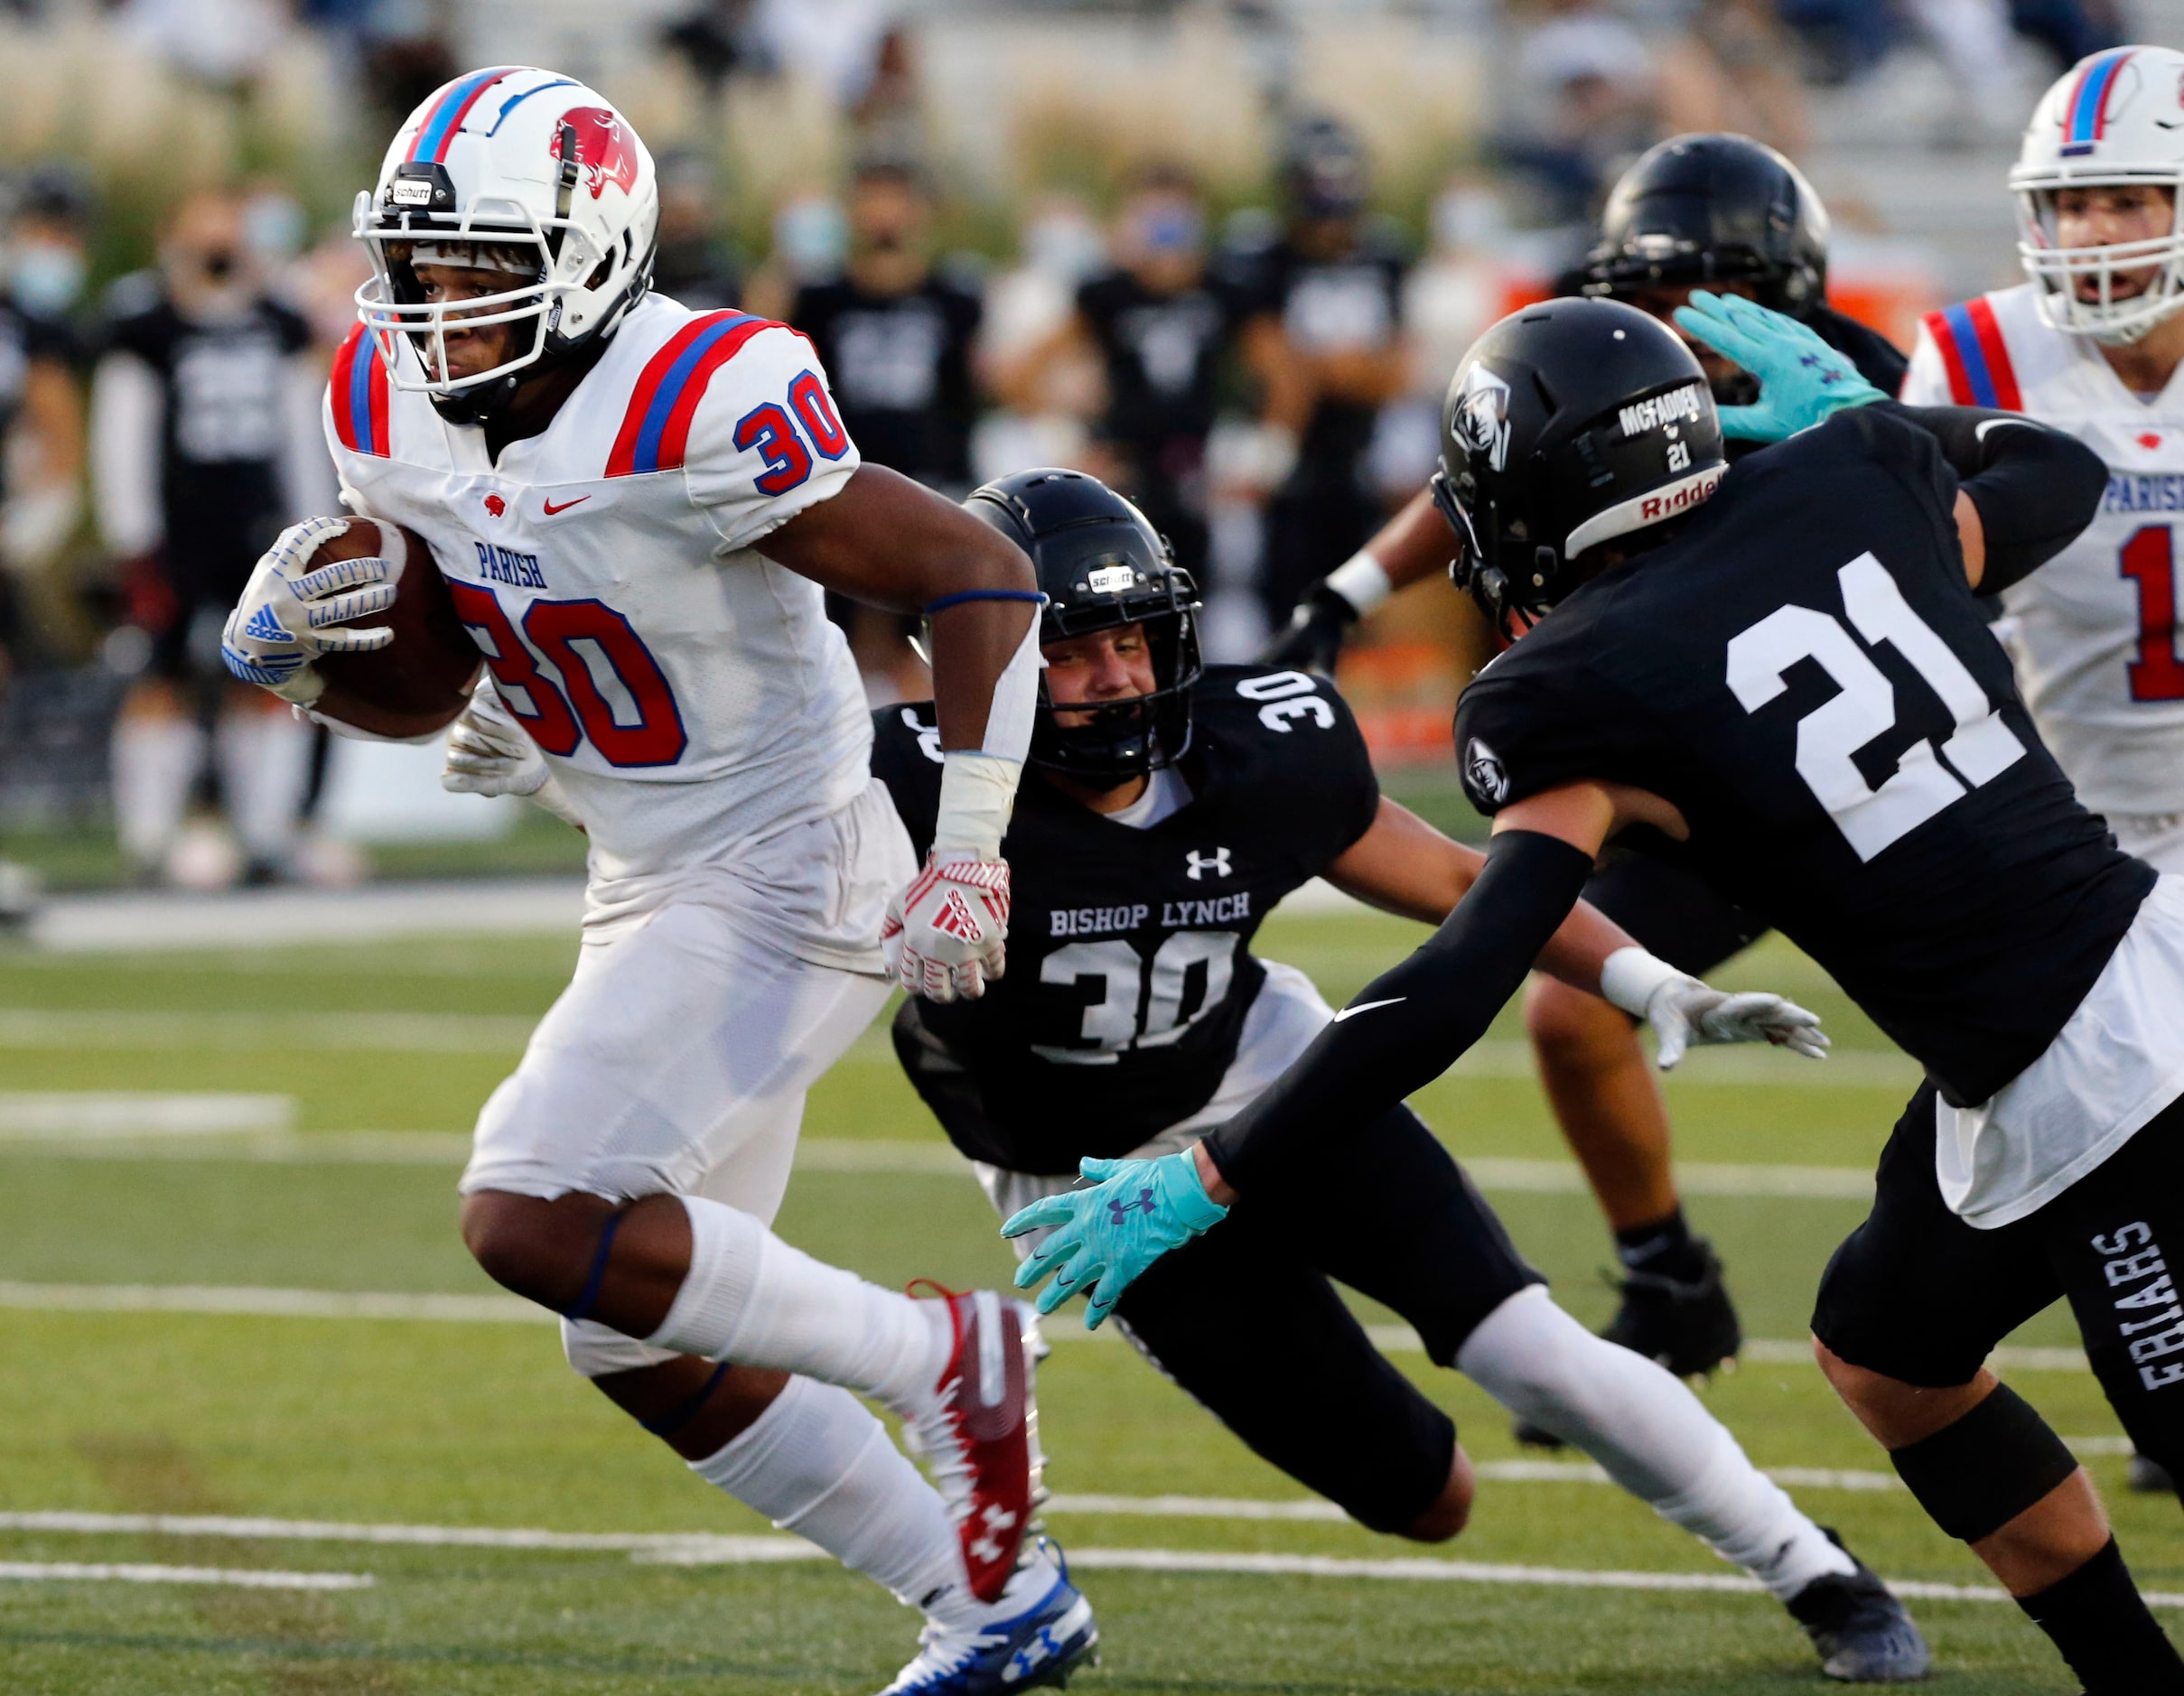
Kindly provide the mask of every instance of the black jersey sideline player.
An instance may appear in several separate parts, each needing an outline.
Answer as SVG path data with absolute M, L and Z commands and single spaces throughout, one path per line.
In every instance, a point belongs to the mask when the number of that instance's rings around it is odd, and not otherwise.
M 1181 1150 L 1237 1112 L 1300 1053 L 1332 1015 L 1304 974 L 1250 952 L 1260 921 L 1283 897 L 1319 873 L 1385 909 L 1436 923 L 1462 898 L 1482 861 L 1381 796 L 1356 722 L 1326 681 L 1293 670 L 1199 666 L 1193 582 L 1142 514 L 1092 477 L 1043 470 L 990 483 L 966 504 L 1031 555 L 1044 592 L 1042 704 L 1006 845 L 1013 872 L 1011 971 L 975 1002 L 902 1004 L 893 1035 L 905 1071 L 1004 1215 L 1070 1187 L 1082 1158 Z M 1119 1317 L 1138 1348 L 1259 1453 L 1375 1530 L 1430 1542 L 1456 1535 L 1471 1505 L 1471 1474 L 1451 1421 L 1373 1347 L 1330 1279 L 1386 1301 L 1416 1326 L 1432 1356 L 1592 1454 L 1619 1483 L 1766 1583 L 1811 1635 L 1834 1677 L 1879 1682 L 1916 1676 L 1927 1663 L 1924 1640 L 1883 1586 L 1793 1506 L 1685 1388 L 1658 1366 L 1591 1336 L 1557 1308 L 1446 1151 L 1409 1108 L 1392 1103 L 1347 1127 L 1346 1142 L 1370 1156 L 1167 1263 L 1124 1298 Z M 1647 958 L 1582 905 L 1542 954 L 1545 964 L 1593 991 L 1605 980 L 1657 985 L 1645 1006 L 1658 1020 L 1711 1026 L 1713 1039 L 1787 1036 L 1815 1048 L 1799 1011 L 1767 994 L 1730 1000 Z M 876 713 L 873 764 L 920 851 L 932 836 L 940 776 L 931 708 L 902 705 Z
M 1742 294 L 1804 322 L 1885 395 L 1898 393 L 1905 358 L 1880 334 L 1833 309 L 1826 303 L 1827 212 L 1804 176 L 1782 155 L 1740 135 L 1690 135 L 1662 142 L 1635 162 L 1611 191 L 1582 279 L 1582 293 L 1626 301 L 1666 322 L 1695 287 Z M 1666 1108 L 1629 1021 L 1598 1001 L 1540 978 L 1526 995 L 1526 1020 L 1550 1104 L 1608 1218 L 1622 1270 L 1622 1302 L 1603 1334 L 1685 1375 L 1709 1371 L 1741 1347 L 1741 1331 L 1711 1244 L 1689 1232 L 1674 1179 Z M 1586 896 L 1651 950 L 1687 972 L 1702 976 L 1758 939 L 1767 927 L 1756 915 L 1713 892 L 1686 869 L 1612 848 Z M 1423 494 L 1316 591 L 1268 657 L 1329 669 L 1347 628 L 1390 591 L 1444 569 L 1453 548 L 1452 535 Z M 1755 380 L 1724 356 L 1687 337 L 1721 405 L 1749 400 Z M 1520 1440 L 1545 1443 L 1545 1433 L 1519 1427 Z M 1732 461 L 1748 444 L 1730 443 Z
M 1314 581 L 1373 535 L 1386 513 L 1367 462 L 1381 409 L 1403 393 L 1410 379 L 1409 352 L 1402 327 L 1402 293 L 1409 264 L 1396 234 L 1367 211 L 1368 162 L 1362 138 L 1341 120 L 1322 116 L 1300 121 L 1286 136 L 1280 172 L 1284 219 L 1281 233 L 1265 246 L 1231 247 L 1222 261 L 1240 301 L 1239 346 L 1245 364 L 1262 388 L 1260 420 L 1268 441 L 1287 444 L 1294 456 L 1266 499 L 1260 592 L 1270 621 L 1280 624 Z
M 1188 1155 L 1136 1162 L 1014 1223 L 1057 1225 L 1050 1258 L 1102 1267 L 1094 1299 L 1105 1301 L 1165 1246 L 1224 1205 L 1347 1160 L 1330 1129 L 1419 1086 L 1475 1040 L 1590 878 L 1601 843 L 1622 831 L 1675 849 L 1716 886 L 1783 929 L 1927 1071 L 1880 1160 L 1873 1210 L 1831 1261 L 1813 1319 L 1819 1364 L 1933 1520 L 1984 1561 L 2096 1696 L 2177 1696 L 2184 1663 L 2136 1592 L 2087 1476 L 2039 1414 L 1983 1366 L 1995 1343 L 2033 1313 L 2067 1296 L 2101 1385 L 2141 1451 L 2174 1468 L 2184 1454 L 2184 1315 L 2166 1258 L 2184 1237 L 2184 884 L 2122 853 L 2045 750 L 1975 599 L 2021 579 L 2083 528 L 2107 487 L 2095 454 L 2019 415 L 1890 405 L 1793 322 L 1748 303 L 1696 297 L 1685 316 L 1758 374 L 1778 433 L 1825 420 L 1727 470 L 1713 404 L 1690 353 L 1652 319 L 1608 301 L 1558 302 L 1505 319 L 1476 344 L 1451 384 L 1438 495 L 1467 536 L 1459 571 L 1492 614 L 1532 626 L 1465 691 L 1455 732 L 1463 782 L 1496 827 L 1479 881 L 1432 942 L 1370 985 L 1283 1080 Z
M 1004 385 L 1013 403 L 1028 413 L 1041 409 L 1042 386 L 1057 361 L 1072 353 L 1096 359 L 1105 377 L 1105 405 L 1090 431 L 1094 452 L 1114 466 L 1109 477 L 1171 542 L 1180 565 L 1195 573 L 1204 568 L 1209 543 L 1205 483 L 1205 449 L 1218 413 L 1223 368 L 1236 325 L 1240 295 L 1225 272 L 1209 265 L 1204 191 L 1195 174 L 1178 163 L 1153 161 L 1134 170 L 1127 182 L 1113 229 L 1114 265 L 1079 285 L 1070 316 L 1008 372 Z

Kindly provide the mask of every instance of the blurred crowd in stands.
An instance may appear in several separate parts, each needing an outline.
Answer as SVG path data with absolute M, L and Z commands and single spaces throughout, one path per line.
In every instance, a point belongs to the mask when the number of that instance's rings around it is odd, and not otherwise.
M 1031 191 L 1017 204 L 1013 252 L 942 252 L 935 231 L 949 194 L 924 135 L 916 15 L 879 0 L 713 0 L 657 26 L 650 50 L 718 96 L 733 76 L 796 70 L 833 90 L 850 137 L 837 185 L 784 198 L 761 244 L 733 240 L 722 149 L 701 137 L 654 137 L 663 193 L 657 287 L 693 306 L 737 306 L 796 324 L 815 340 L 862 453 L 952 495 L 1030 463 L 1089 468 L 1135 496 L 1208 592 L 1207 645 L 1219 657 L 1252 654 L 1304 588 L 1349 554 L 1433 470 L 1439 390 L 1469 340 L 1501 314 L 1558 286 L 1607 182 L 1652 140 L 1680 130 L 1739 129 L 1797 156 L 1806 143 L 1806 89 L 1867 76 L 1908 38 L 1945 62 L 1974 122 L 2013 131 L 2022 112 L 1979 113 L 2026 38 L 2061 66 L 2122 36 L 2105 0 L 1544 0 L 1509 15 L 1506 77 L 1483 142 L 1407 219 L 1389 217 L 1359 132 L 1268 87 L 1276 144 L 1256 197 L 1217 196 L 1185 158 L 1141 156 L 1097 191 Z M 110 817 L 133 879 L 189 886 L 357 876 L 357 853 L 311 822 L 329 760 L 324 738 L 219 670 L 219 626 L 255 558 L 285 523 L 336 504 L 318 401 L 367 262 L 344 224 L 315 227 L 294 181 L 243 178 L 171 199 L 137 269 L 100 276 L 101 186 L 82 165 L 57 157 L 0 181 L 0 830 Z M 356 67 L 378 137 L 462 65 L 453 5 L 403 0 L 135 0 L 117 5 L 0 0 L 20 27 L 95 10 L 201 82 L 242 90 L 282 31 L 318 30 Z M 846 604 L 836 608 L 877 703 L 917 694 L 922 675 L 896 618 Z

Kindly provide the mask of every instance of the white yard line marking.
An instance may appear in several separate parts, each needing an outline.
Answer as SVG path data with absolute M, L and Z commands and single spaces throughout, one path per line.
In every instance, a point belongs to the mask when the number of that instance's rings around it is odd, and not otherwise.
M 369 1588 L 378 1581 L 371 1574 L 215 1568 L 136 1563 L 98 1563 L 0 1561 L 0 1581 L 107 1581 L 220 1586 L 271 1589 L 323 1591 L 351 1590 Z
M 190 1313 L 201 1315 L 344 1319 L 379 1319 L 475 1323 L 554 1322 L 555 1315 L 513 1295 L 340 1291 L 289 1288 L 52 1283 L 0 1281 L 0 1309 Z M 2088 1371 L 2083 1351 L 2064 1347 L 2003 1347 L 1989 1357 L 1998 1371 Z M 1746 1339 L 1741 1358 L 1758 1364 L 1809 1365 L 1810 1343 L 1787 1339 Z M 1407 1325 L 1369 1325 L 1365 1328 L 1376 1347 L 1391 1353 L 1423 1353 L 1423 1342 Z M 1089 1333 L 1068 1317 L 1041 1329 L 1049 1343 L 1115 1344 L 1120 1337 L 1108 1329 Z
M 257 1049 L 275 1048 L 377 1052 L 519 1053 L 537 1021 L 531 1017 L 483 1014 L 387 1012 L 312 1013 L 259 1011 L 212 1012 L 47 1010 L 0 1007 L 0 1048 Z
M 174 1312 L 203 1315 L 349 1319 L 381 1319 L 479 1323 L 516 1322 L 555 1323 L 556 1315 L 513 1295 L 482 1294 L 350 1292 L 278 1288 L 24 1283 L 0 1281 L 0 1309 L 126 1312 Z
M 371 941 L 408 935 L 576 934 L 584 909 L 582 878 L 535 878 L 463 881 L 384 883 L 356 890 L 266 890 L 178 898 L 171 894 L 134 892 L 56 897 L 39 911 L 31 924 L 31 940 L 42 950 L 66 953 L 124 953 L 207 949 L 227 951 Z
M 104 1159 L 179 1159 L 300 1164 L 460 1165 L 469 1158 L 471 1138 L 460 1132 L 359 1131 L 266 1134 L 220 1143 L 130 1146 L 126 1131 L 117 1130 L 97 1139 L 41 1141 L 37 1152 Z M 1864 1168 L 1685 1162 L 1676 1170 L 1684 1192 L 1703 1196 L 1869 1201 L 1872 1193 L 1872 1173 Z M 947 1143 L 899 1139 L 806 1138 L 799 1144 L 796 1164 L 800 1171 L 875 1176 L 968 1176 L 968 1163 Z M 1587 1193 L 1582 1172 L 1566 1160 L 1482 1157 L 1464 1160 L 1465 1169 L 1484 1189 L 1564 1195 Z M 0 1120 L 0 1143 L 9 1140 L 4 1121 Z M 206 1125 L 201 1135 L 218 1129 L 252 1129 Z
M 486 1548 L 524 1551 L 624 1552 L 646 1565 L 734 1565 L 827 1559 L 823 1552 L 794 1536 L 659 1533 L 572 1533 L 527 1529 L 286 1520 L 257 1517 L 54 1512 L 0 1513 L 0 1531 L 303 1541 L 355 1544 Z M 1083 1569 L 1349 1578 L 1665 1591 L 1762 1592 L 1757 1580 L 1731 1574 L 1566 1569 L 1412 1557 L 1363 1559 L 1301 1554 L 1089 1548 L 1070 1551 L 1071 1564 Z M 0 1563 L 0 1577 L 163 1575 L 145 1581 L 227 1582 L 295 1588 L 350 1589 L 373 1583 L 370 1575 L 65 1563 Z M 1997 1587 L 1891 1580 L 1898 1595 L 1921 1599 L 2001 1602 L 2011 1599 Z M 1175 1497 L 1124 1498 L 1084 1497 L 1076 1500 L 1177 1504 L 1199 1500 Z M 2184 1607 L 2184 1594 L 2153 1593 L 2145 1598 L 2154 1606 Z M 1267 1502 L 1221 1505 L 1291 1509 L 1329 1505 Z
M 269 1010 L 200 1012 L 144 1010 L 62 1010 L 0 1007 L 0 1048 L 176 1048 L 253 1049 L 269 1048 L 386 1052 L 519 1052 L 537 1020 L 527 1015 L 374 1011 L 312 1013 Z M 1817 1064 L 1750 1045 L 1703 1051 L 1664 1079 L 1666 1087 L 1775 1085 L 1803 1090 L 1852 1088 L 1908 1094 L 1919 1078 L 1916 1064 L 1892 1051 L 1837 1049 Z M 1530 1078 L 1536 1071 L 1532 1048 L 1520 1039 L 1491 1039 L 1473 1046 L 1447 1074 L 1457 1078 Z M 891 1048 L 882 1032 L 862 1036 L 845 1059 L 863 1064 L 894 1065 Z
M 201 1092 L 51 1091 L 47 1092 L 0 1092 L 0 1141 L 106 1140 L 287 1132 L 294 1124 L 297 1104 L 293 1095 Z

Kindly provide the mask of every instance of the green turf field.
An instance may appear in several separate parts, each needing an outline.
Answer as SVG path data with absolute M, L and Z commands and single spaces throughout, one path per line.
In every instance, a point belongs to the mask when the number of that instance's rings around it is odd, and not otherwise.
M 455 1240 L 453 1187 L 463 1131 L 566 973 L 574 943 L 455 939 L 331 951 L 59 959 L 0 955 L 0 1092 L 228 1092 L 294 1098 L 291 1132 L 92 1140 L 0 1123 L 0 1690 L 13 1694 L 869 1691 L 909 1655 L 916 1620 L 868 1585 L 822 1562 L 768 1560 L 767 1527 L 708 1489 L 565 1370 L 552 1328 L 493 1293 Z M 1456 1545 L 1420 1550 L 1323 1517 L 1123 1346 L 1062 1320 L 1041 1384 L 1057 1536 L 1080 1557 L 1106 1634 L 1105 1663 L 1082 1690 L 1772 1692 L 1822 1688 L 1802 1640 L 1766 1598 L 1719 1591 L 1572 1587 L 1585 1573 L 1724 1576 L 1729 1569 L 1614 1490 L 1571 1473 L 1509 1477 L 1518 1453 L 1491 1404 L 1414 1351 L 1400 1356 L 1453 1412 L 1486 1476 L 1471 1528 Z M 1801 1470 L 1800 1500 L 1891 1578 L 1977 1586 L 1977 1563 L 1925 1524 L 1796 1346 L 1825 1254 L 1863 1211 L 1844 1169 L 1870 1166 L 1912 1076 L 1802 959 L 1771 944 L 1722 978 L 1787 989 L 1830 1015 L 1840 1058 L 1819 1068 L 1769 1055 L 1700 1053 L 1670 1086 L 1695 1220 L 1722 1244 L 1755 1350 L 1703 1393 L 1764 1467 Z M 800 1245 L 882 1280 L 1002 1281 L 1012 1264 L 980 1193 L 950 1159 L 874 1034 L 816 1094 L 781 1230 Z M 1475 1059 L 1421 1098 L 1434 1126 L 1479 1169 L 1519 1242 L 1588 1324 L 1605 1319 L 1605 1234 L 1569 1174 L 1507 1016 Z M 2184 1592 L 2184 1524 L 2174 1504 L 2123 1496 L 2114 1421 L 2088 1375 L 2055 1353 L 2020 1356 L 2016 1383 L 2093 1456 L 2134 1568 L 2150 1589 Z M 2074 1689 L 2013 1607 L 1931 1598 L 1914 1605 L 1936 1645 L 1939 1690 L 2025 1693 Z M 1394 956 L 1414 928 L 1377 918 L 1275 918 L 1262 943 L 1340 997 Z M 283 1588 L 173 1581 L 175 1568 L 275 1575 Z M 1237 1555 L 1333 1558 L 1321 1572 L 1238 1570 Z M 2055 1352 L 2073 1337 L 2053 1312 L 2013 1343 Z M 1564 1583 L 1508 1582 L 1510 1565 L 1554 1570 Z M 563 1534 L 466 1542 L 470 1528 Z

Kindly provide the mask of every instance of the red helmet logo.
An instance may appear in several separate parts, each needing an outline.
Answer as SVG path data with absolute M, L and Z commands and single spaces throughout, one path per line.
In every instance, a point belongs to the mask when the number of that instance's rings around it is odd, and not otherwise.
M 558 161 L 562 156 L 564 134 L 574 130 L 575 155 L 593 199 L 597 200 L 611 179 L 626 193 L 632 192 L 638 169 L 633 136 L 619 115 L 606 107 L 579 107 L 565 113 L 555 128 L 549 152 Z
M 502 497 L 496 493 L 489 493 L 484 498 L 483 503 L 490 515 L 497 519 L 504 515 L 506 508 L 506 504 Z

